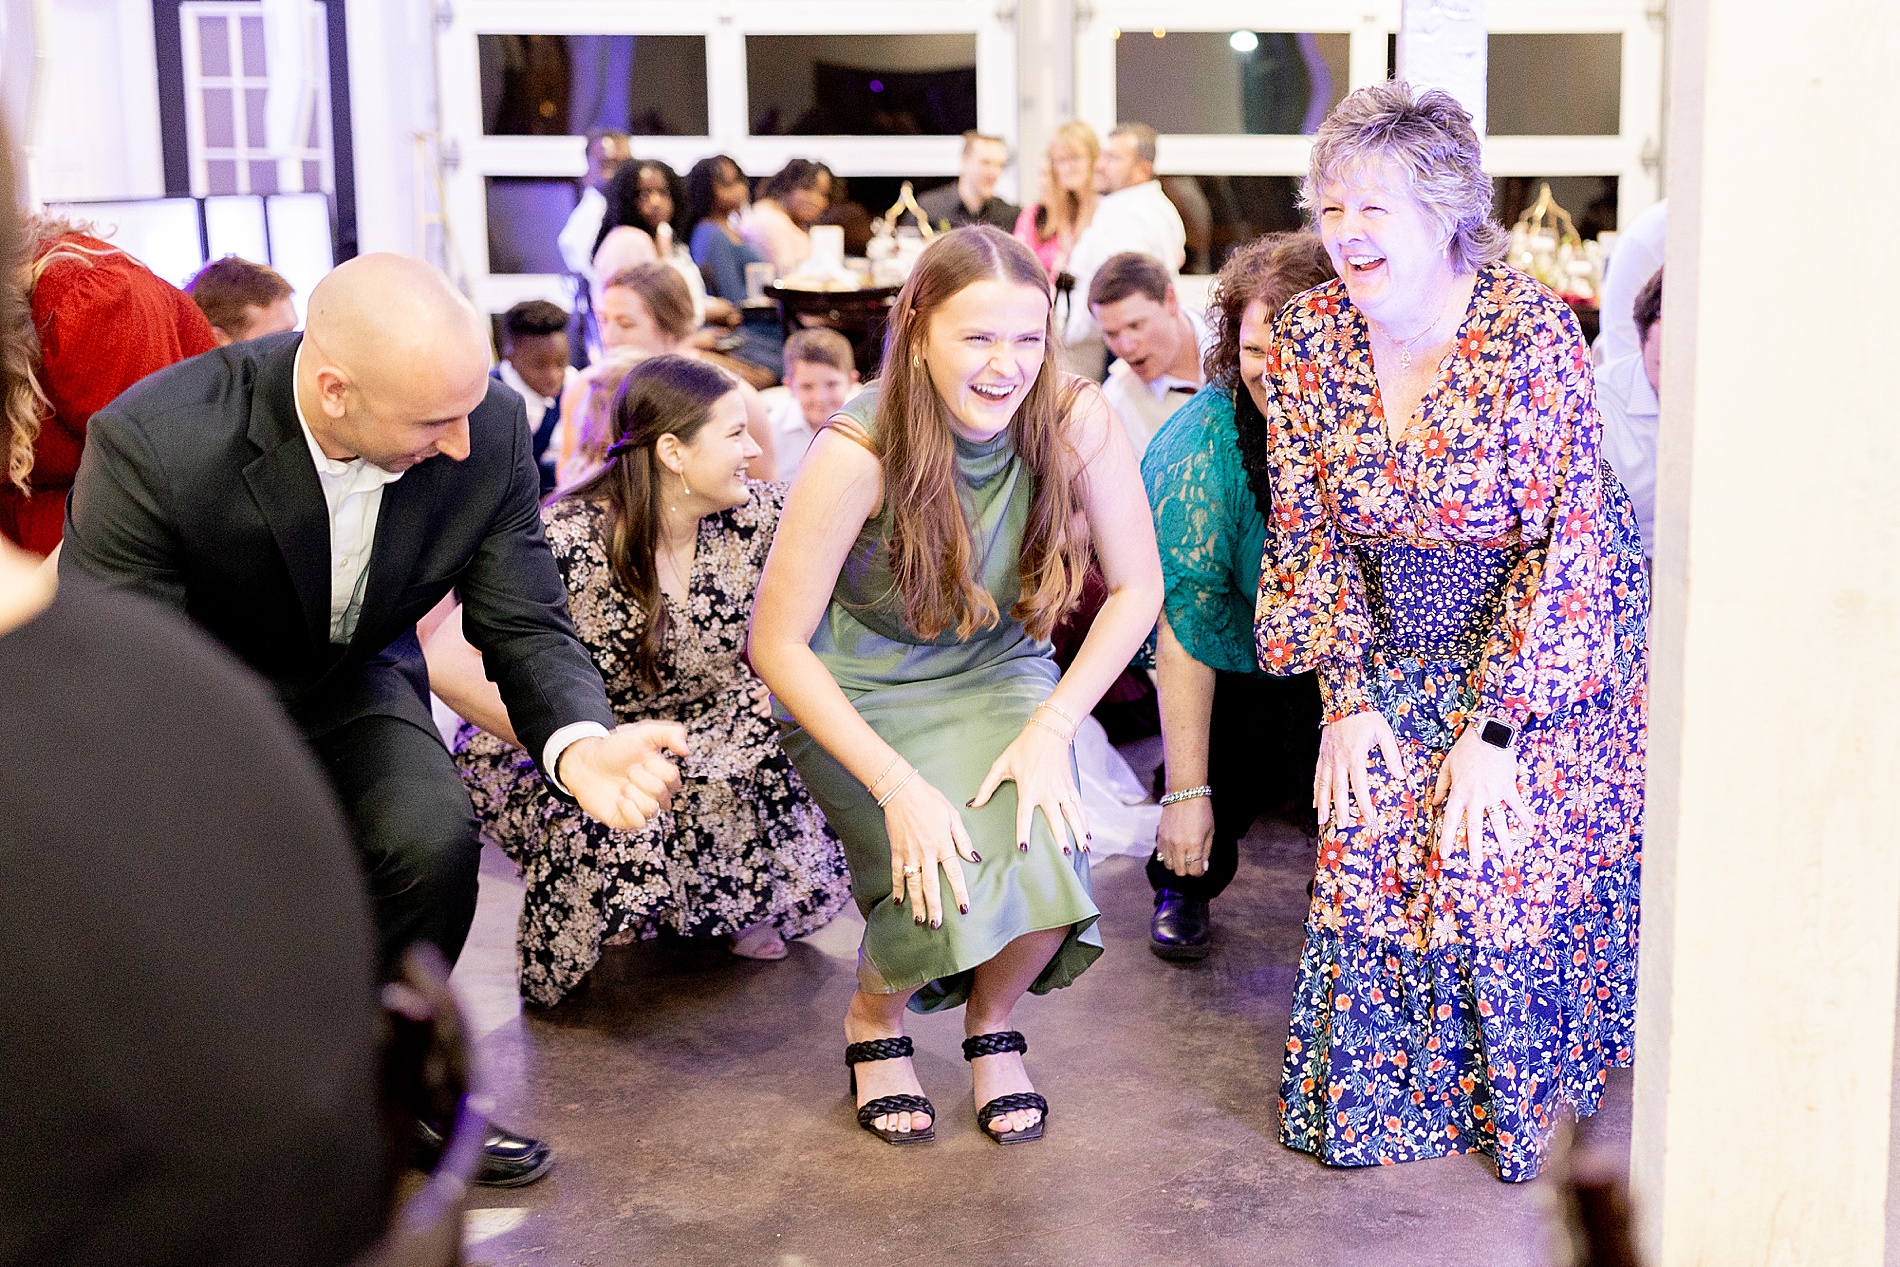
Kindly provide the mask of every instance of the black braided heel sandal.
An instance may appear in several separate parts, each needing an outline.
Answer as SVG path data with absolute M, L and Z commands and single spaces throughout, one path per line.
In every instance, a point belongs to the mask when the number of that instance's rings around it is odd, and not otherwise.
M 875 1098 L 857 1109 L 857 1120 L 862 1128 L 890 1144 L 899 1145 L 927 1142 L 934 1138 L 935 1109 L 927 1097 L 911 1094 L 897 1094 Z M 845 1056 L 850 1072 L 850 1092 L 855 1100 L 857 1084 L 855 1069 L 856 1064 L 911 1057 L 913 1053 L 913 1042 L 908 1036 L 888 1039 L 875 1039 L 848 1045 Z M 929 1114 L 932 1124 L 921 1131 L 900 1132 L 894 1129 L 879 1129 L 874 1124 L 876 1118 L 905 1112 Z
M 979 1125 L 992 1140 L 999 1144 L 1012 1144 L 1042 1139 L 1049 1112 L 1048 1101 L 1036 1092 L 1007 1093 L 992 1099 L 976 1112 Z M 963 1055 L 967 1062 L 981 1057 L 1013 1052 L 1027 1054 L 1027 1042 L 1023 1034 L 1017 1031 L 1001 1031 L 967 1038 L 963 1044 Z M 1028 1109 L 1040 1110 L 1041 1117 L 1034 1126 L 1022 1131 L 1000 1132 L 992 1129 L 991 1122 L 1009 1113 Z

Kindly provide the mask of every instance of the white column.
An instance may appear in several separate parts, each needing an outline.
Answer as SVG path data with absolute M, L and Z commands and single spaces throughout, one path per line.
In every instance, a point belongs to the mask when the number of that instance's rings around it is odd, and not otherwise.
M 1043 156 L 1049 139 L 1057 127 L 1076 116 L 1074 97 L 1075 17 L 1073 0 L 1017 0 L 1016 13 L 1019 106 L 1014 168 L 1017 187 L 1016 202 L 1025 206 L 1037 197 Z
M 1450 92 L 1472 116 L 1477 134 L 1483 138 L 1486 128 L 1488 51 L 1485 0 L 1403 0 L 1397 46 L 1396 74 L 1418 88 L 1438 88 Z
M 348 49 L 331 49 L 331 57 L 349 56 L 354 164 L 359 250 L 365 253 L 385 251 L 421 256 L 441 264 L 440 233 L 425 236 L 418 231 L 416 135 L 431 133 L 435 125 L 434 24 L 428 0 L 347 0 Z M 425 208 L 436 208 L 434 190 L 420 190 Z
M 1900 339 L 1900 239 L 1867 225 L 1860 209 L 1900 205 L 1900 7 L 1887 0 L 1808 0 L 1793 21 L 1768 21 L 1753 0 L 1671 0 L 1670 234 L 1666 261 L 1663 405 L 1633 1178 L 1645 1262 L 1655 1267 L 1821 1264 L 1878 1267 L 1882 1258 L 1900 897 L 1900 668 L 1900 444 L 1890 367 Z M 1786 231 L 1769 230 L 1759 211 L 1765 189 L 1799 190 Z

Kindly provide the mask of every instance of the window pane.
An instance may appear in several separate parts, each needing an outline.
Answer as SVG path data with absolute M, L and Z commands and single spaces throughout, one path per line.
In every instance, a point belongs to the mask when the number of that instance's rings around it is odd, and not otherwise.
M 1580 34 L 1491 34 L 1488 41 L 1488 131 L 1495 135 L 1614 135 L 1620 131 L 1621 35 L 1617 33 L 1584 33 Z
M 567 269 L 561 259 L 556 240 L 579 196 L 575 181 L 562 178 L 489 177 L 486 181 L 490 270 L 491 274 L 562 273 Z
M 229 43 L 229 24 L 224 16 L 201 16 L 198 20 L 201 71 L 203 75 L 211 77 L 227 76 L 232 72 Z
M 251 17 L 247 16 L 240 18 L 242 62 L 242 73 L 248 77 L 262 78 L 266 76 L 265 40 L 262 16 Z
M 613 129 L 637 135 L 707 135 L 709 131 L 704 37 L 696 35 L 495 35 L 477 37 L 485 132 L 490 135 L 582 135 L 593 129 Z
M 1143 122 L 1164 134 L 1311 134 L 1347 91 L 1350 36 L 1343 33 L 1323 33 L 1166 31 L 1123 31 L 1116 40 L 1117 119 Z
M 1216 272 L 1234 250 L 1262 234 L 1299 229 L 1304 223 L 1297 205 L 1298 178 L 1289 176 L 1164 176 L 1162 187 L 1181 214 L 1187 238 L 1187 261 L 1183 271 L 1190 274 Z
M 204 88 L 202 92 L 204 143 L 207 148 L 229 149 L 236 145 L 233 111 L 233 93 L 229 88 Z
M 256 194 L 275 194 L 278 190 L 278 176 L 276 161 L 252 161 L 248 163 L 249 173 L 249 192 Z
M 260 88 L 244 89 L 246 126 L 246 149 L 263 150 L 268 148 L 266 117 L 267 90 Z
M 752 134 L 955 135 L 977 127 L 975 34 L 746 36 L 747 82 Z
M 226 159 L 210 159 L 206 161 L 207 195 L 227 195 L 237 193 L 237 166 L 234 161 Z

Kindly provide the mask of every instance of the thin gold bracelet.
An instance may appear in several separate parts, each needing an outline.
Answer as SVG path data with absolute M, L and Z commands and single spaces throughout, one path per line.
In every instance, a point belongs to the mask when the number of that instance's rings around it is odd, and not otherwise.
M 871 791 L 875 797 L 875 789 L 888 775 L 898 762 L 902 759 L 901 754 L 894 753 L 893 757 L 883 770 L 867 786 L 867 791 Z
M 1075 737 L 1073 733 L 1065 733 L 1053 726 L 1042 721 L 1032 713 L 1030 723 L 1038 726 L 1051 733 L 1056 734 L 1069 744 L 1073 744 Z
M 890 791 L 876 801 L 877 807 L 881 809 L 887 805 L 918 771 L 914 765 L 907 774 L 894 785 Z
M 1079 724 L 1075 718 L 1067 714 L 1065 710 L 1054 704 L 1052 700 L 1045 700 L 1036 707 L 1039 709 L 1046 708 L 1051 710 L 1068 722 L 1073 732 L 1079 729 Z

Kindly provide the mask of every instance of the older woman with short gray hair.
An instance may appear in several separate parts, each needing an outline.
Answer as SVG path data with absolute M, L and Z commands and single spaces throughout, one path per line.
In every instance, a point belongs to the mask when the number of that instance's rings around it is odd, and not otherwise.
M 1393 81 L 1351 93 L 1318 132 L 1302 197 L 1341 278 L 1298 297 L 1276 319 L 1263 380 L 1273 507 L 1256 610 L 1256 652 L 1270 671 L 1318 671 L 1325 719 L 1315 785 L 1320 848 L 1283 1074 L 1282 1141 L 1337 1165 L 1377 1164 L 1475 1151 L 1494 1156 L 1501 1180 L 1534 1178 L 1560 1119 L 1596 1110 L 1610 1068 L 1631 1061 L 1645 749 L 1647 583 L 1630 503 L 1598 457 L 1600 431 L 1588 353 L 1569 307 L 1540 283 L 1499 263 L 1504 247 L 1471 119 L 1450 95 Z

